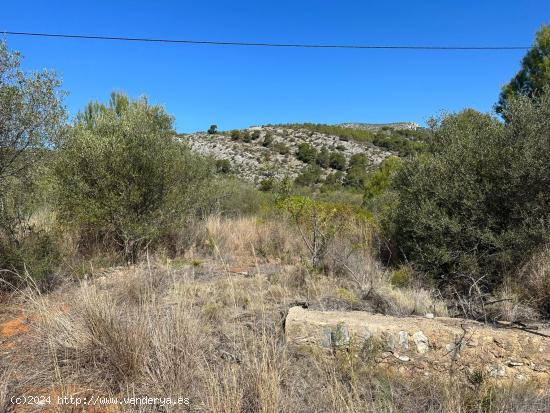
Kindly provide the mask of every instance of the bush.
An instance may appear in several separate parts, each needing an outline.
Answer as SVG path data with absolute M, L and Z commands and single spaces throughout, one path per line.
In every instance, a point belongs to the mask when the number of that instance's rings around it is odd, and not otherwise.
M 347 162 L 345 157 L 342 153 L 338 152 L 334 152 L 330 154 L 330 163 L 329 163 L 331 168 L 342 171 L 346 169 L 346 166 Z
M 280 200 L 276 206 L 287 213 L 292 223 L 299 229 L 306 247 L 309 251 L 310 255 L 311 264 L 315 267 L 321 264 L 331 245 L 338 235 L 347 233 L 355 229 L 361 225 L 358 224 L 367 222 L 369 218 L 368 214 L 361 210 L 350 205 L 317 201 L 308 197 L 300 196 L 292 196 Z
M 296 178 L 295 181 L 296 184 L 304 186 L 311 186 L 321 182 L 322 170 L 319 166 L 315 165 L 307 165 L 302 171 Z
M 402 163 L 401 159 L 397 157 L 389 157 L 384 160 L 377 169 L 364 175 L 363 187 L 364 189 L 364 203 L 367 204 L 372 200 L 380 196 L 385 191 L 389 189 L 392 183 L 393 178 L 399 169 Z
M 268 177 L 260 181 L 259 188 L 260 191 L 265 192 L 273 190 L 275 186 L 276 182 L 275 178 L 273 177 Z
M 241 132 L 238 130 L 232 130 L 230 134 L 232 140 L 237 141 L 241 139 Z
M 24 282 L 27 275 L 31 277 L 36 285 L 41 289 L 48 289 L 53 286 L 56 279 L 55 274 L 61 262 L 61 253 L 59 247 L 52 235 L 42 230 L 28 232 L 18 243 L 9 242 L 8 240 L 0 240 L 0 267 L 4 270 L 1 278 L 4 282 L 0 282 L 0 289 L 9 289 L 13 286 L 17 287 Z
M 316 164 L 325 169 L 327 169 L 330 165 L 330 153 L 326 147 L 323 147 L 318 154 L 316 158 Z
M 282 155 L 286 155 L 289 154 L 290 150 L 288 146 L 281 142 L 278 142 L 273 145 L 273 149 Z
M 336 171 L 327 175 L 323 184 L 323 187 L 325 191 L 332 190 L 334 190 L 340 187 L 341 187 L 344 178 L 344 174 L 340 171 Z
M 85 244 L 97 241 L 106 242 L 122 251 L 127 259 L 135 259 L 140 249 L 157 241 L 167 232 L 183 224 L 187 217 L 205 207 L 206 190 L 213 171 L 211 162 L 190 154 L 184 146 L 173 139 L 173 119 L 159 106 L 151 106 L 145 98 L 130 102 L 125 95 L 114 95 L 109 106 L 99 106 L 87 120 L 79 116 L 66 142 L 61 148 L 55 170 L 58 182 L 58 202 L 59 216 L 62 222 L 80 229 Z
M 394 183 L 400 199 L 393 215 L 393 240 L 397 245 L 401 259 L 413 262 L 417 269 L 428 274 L 444 286 L 466 289 L 474 282 L 490 291 L 501 283 L 505 275 L 514 273 L 522 262 L 536 250 L 550 241 L 548 226 L 550 219 L 550 125 L 550 96 L 548 92 L 535 102 L 525 98 L 512 99 L 505 116 L 510 121 L 504 125 L 493 117 L 470 110 L 446 117 L 434 125 L 434 135 L 430 147 L 430 154 L 409 160 L 397 174 Z
M 296 155 L 297 159 L 305 163 L 311 164 L 314 163 L 317 157 L 317 152 L 315 148 L 309 144 L 307 143 L 301 143 L 298 147 L 298 149 Z
M 262 146 L 267 147 L 271 146 L 274 140 L 272 134 L 268 132 L 264 137 L 263 141 L 262 142 Z
M 216 134 L 217 132 L 217 125 L 213 124 L 212 124 L 208 130 L 207 133 L 210 134 Z
M 229 160 L 225 159 L 217 159 L 215 163 L 217 173 L 225 174 L 229 174 L 231 171 L 231 164 Z

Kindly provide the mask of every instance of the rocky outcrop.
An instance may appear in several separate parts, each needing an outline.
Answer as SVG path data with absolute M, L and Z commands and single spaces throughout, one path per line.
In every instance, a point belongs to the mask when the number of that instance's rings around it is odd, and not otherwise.
M 268 177 L 274 177 L 280 179 L 285 177 L 294 178 L 308 165 L 296 158 L 297 147 L 302 143 L 307 143 L 319 150 L 324 147 L 331 152 L 339 152 L 348 160 L 355 154 L 364 153 L 372 166 L 376 166 L 392 153 L 373 145 L 341 139 L 340 137 L 306 130 L 268 126 L 260 127 L 253 127 L 240 131 L 252 134 L 256 131 L 259 135 L 257 139 L 246 142 L 231 139 L 230 133 L 219 133 L 215 134 L 197 133 L 179 136 L 180 140 L 188 145 L 191 150 L 200 154 L 210 156 L 216 159 L 228 160 L 235 174 L 250 182 L 258 182 Z M 264 146 L 264 139 L 269 135 L 272 141 L 269 145 Z M 325 175 L 336 171 L 331 168 L 327 168 L 323 171 Z M 288 150 L 281 150 L 282 146 Z
M 453 371 L 461 373 L 469 377 L 475 376 L 498 379 L 510 379 L 524 381 L 533 379 L 544 385 L 550 385 L 550 329 L 541 328 L 533 331 L 507 328 L 496 328 L 469 320 L 445 318 L 406 317 L 402 318 L 371 314 L 366 312 L 312 311 L 298 307 L 294 307 L 289 310 L 285 323 L 285 331 L 287 342 L 292 346 L 315 346 L 327 349 L 355 346 L 362 347 L 368 344 L 372 351 L 375 362 L 402 373 L 431 374 Z

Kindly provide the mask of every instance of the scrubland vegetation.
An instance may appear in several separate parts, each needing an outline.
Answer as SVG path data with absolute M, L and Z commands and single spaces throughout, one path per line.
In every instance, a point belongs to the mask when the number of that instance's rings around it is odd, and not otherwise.
M 550 90 L 546 84 L 528 94 L 508 94 L 501 110 L 505 121 L 470 109 L 434 120 L 419 141 L 324 125 L 294 126 L 376 143 L 378 138 L 406 156 L 389 158 L 375 171 L 366 171 L 360 157 L 350 160 L 303 146 L 299 154 L 314 169 L 327 164 L 348 174 L 332 178 L 355 188 L 351 195 L 328 185 L 307 190 L 289 181 L 276 181 L 260 190 L 225 174 L 232 167 L 192 153 L 175 138 L 173 119 L 161 106 L 113 92 L 109 104 L 91 103 L 70 123 L 66 123 L 58 80 L 52 73 L 23 74 L 17 56 L 0 44 L 0 114 L 0 257 L 2 288 L 12 306 L 23 306 L 36 317 L 21 359 L 20 368 L 0 361 L 0 409 L 12 395 L 35 390 L 160 397 L 189 396 L 190 406 L 176 406 L 170 411 L 254 412 L 379 412 L 545 412 L 550 404 L 550 393 L 527 384 L 495 387 L 481 376 L 466 382 L 451 375 L 409 378 L 391 374 L 371 362 L 378 348 L 304 353 L 286 347 L 282 322 L 290 305 L 304 305 L 319 309 L 362 310 L 402 316 L 433 314 L 467 317 L 490 322 L 496 320 L 523 321 L 550 318 Z M 233 139 L 258 139 L 234 132 Z M 359 192 L 361 202 L 348 202 Z

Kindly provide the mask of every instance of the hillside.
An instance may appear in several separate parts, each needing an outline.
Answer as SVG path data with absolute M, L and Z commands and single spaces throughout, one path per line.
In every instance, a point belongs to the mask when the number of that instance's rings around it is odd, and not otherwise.
M 181 141 L 187 143 L 192 151 L 201 154 L 211 156 L 219 160 L 228 160 L 232 171 L 249 182 L 258 182 L 267 177 L 281 178 L 286 177 L 294 178 L 309 164 L 301 160 L 298 153 L 300 145 L 307 144 L 319 151 L 325 148 L 331 154 L 337 153 L 343 155 L 347 163 L 354 154 L 365 154 L 370 167 L 375 167 L 393 153 L 368 142 L 359 142 L 335 135 L 308 130 L 304 128 L 269 126 L 247 128 L 239 131 L 221 132 L 215 134 L 199 133 L 180 135 Z M 323 176 L 338 170 L 329 165 L 323 169 Z
M 392 130 L 410 130 L 417 131 L 421 126 L 414 122 L 393 122 L 391 123 L 344 123 L 337 125 L 339 126 L 348 128 L 366 130 L 375 132 L 381 130 L 387 129 Z

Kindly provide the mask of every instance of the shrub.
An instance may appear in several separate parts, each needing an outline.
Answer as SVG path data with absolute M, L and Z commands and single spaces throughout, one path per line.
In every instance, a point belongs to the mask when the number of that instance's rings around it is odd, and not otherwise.
M 232 140 L 237 141 L 241 139 L 241 132 L 238 130 L 232 130 L 230 134 Z
M 273 149 L 282 155 L 287 155 L 290 151 L 289 147 L 283 143 L 282 142 L 278 142 L 273 145 Z
M 217 125 L 213 124 L 212 124 L 208 130 L 207 133 L 210 134 L 216 134 L 217 132 Z
M 329 167 L 330 165 L 330 153 L 326 147 L 323 147 L 319 152 L 316 158 L 316 164 L 325 169 Z
M 127 259 L 135 258 L 141 248 L 157 241 L 166 231 L 183 223 L 188 216 L 200 210 L 204 205 L 207 185 L 213 172 L 211 162 L 190 154 L 184 146 L 174 140 L 173 119 L 159 106 L 151 106 L 145 98 L 130 102 L 126 96 L 114 94 L 108 107 L 103 106 L 87 121 L 79 118 L 71 131 L 70 136 L 61 148 L 56 166 L 59 215 L 63 223 L 80 228 L 84 243 L 92 243 L 95 239 L 107 242 L 123 251 Z
M 263 141 L 262 142 L 262 146 L 267 147 L 271 146 L 274 140 L 272 134 L 268 132 L 264 137 Z
M 1 277 L 0 290 L 18 286 L 24 282 L 27 276 L 32 277 L 34 283 L 41 289 L 48 289 L 53 286 L 56 279 L 55 275 L 61 261 L 61 253 L 59 247 L 52 234 L 41 230 L 27 232 L 16 244 L 4 239 L 0 241 L 0 267 L 4 270 Z
M 550 124 L 546 121 L 550 116 L 550 95 L 546 93 L 534 102 L 524 97 L 510 100 L 506 114 L 509 121 L 505 126 L 490 116 L 470 110 L 446 117 L 436 124 L 429 155 L 411 159 L 398 171 L 394 183 L 399 195 L 399 202 L 393 217 L 393 239 L 397 244 L 400 258 L 414 262 L 415 268 L 430 275 L 442 285 L 462 289 L 468 288 L 473 283 L 491 290 L 502 282 L 504 275 L 513 273 L 521 263 L 537 249 L 549 242 L 548 223 L 550 219 Z
M 311 264 L 316 267 L 321 263 L 332 243 L 339 234 L 343 234 L 357 227 L 359 222 L 365 222 L 369 216 L 359 209 L 355 208 L 350 205 L 316 201 L 310 198 L 302 196 L 292 196 L 283 199 L 278 202 L 277 206 L 288 214 L 293 224 L 297 226 L 303 239 L 305 245 L 310 253 Z
M 298 149 L 296 155 L 297 159 L 305 163 L 311 164 L 315 162 L 317 156 L 317 152 L 315 148 L 309 144 L 307 143 L 301 143 L 298 147 Z
M 345 178 L 344 182 L 346 186 L 358 189 L 364 188 L 364 183 L 367 175 L 367 171 L 363 168 L 359 166 L 351 166 L 346 172 Z
M 346 169 L 346 166 L 347 162 L 345 157 L 342 153 L 338 152 L 334 152 L 330 154 L 330 167 L 334 169 L 340 170 L 342 171 Z
M 252 140 L 256 140 L 260 138 L 260 131 L 258 130 L 254 130 L 250 136 L 251 141 Z
M 304 167 L 301 173 L 296 177 L 295 182 L 296 184 L 304 186 L 311 186 L 321 182 L 322 170 L 319 166 L 315 165 L 309 165 Z
M 273 190 L 275 186 L 276 182 L 275 178 L 273 177 L 269 177 L 260 181 L 259 190 L 263 192 L 265 192 Z
M 364 169 L 368 168 L 370 163 L 368 158 L 366 154 L 364 153 L 359 153 L 352 155 L 350 158 L 349 164 L 349 168 L 354 167 L 360 167 Z
M 231 172 L 231 164 L 229 160 L 225 159 L 219 159 L 215 161 L 216 170 L 217 172 L 223 174 L 227 174 Z
M 340 171 L 336 171 L 327 175 L 323 184 L 323 187 L 327 190 L 332 190 L 336 189 L 341 186 L 344 178 L 344 174 Z
M 393 178 L 399 169 L 402 163 L 400 158 L 396 157 L 389 157 L 381 163 L 378 169 L 368 173 L 363 176 L 364 199 L 364 203 L 367 204 L 372 200 L 380 196 L 382 193 L 390 188 Z

